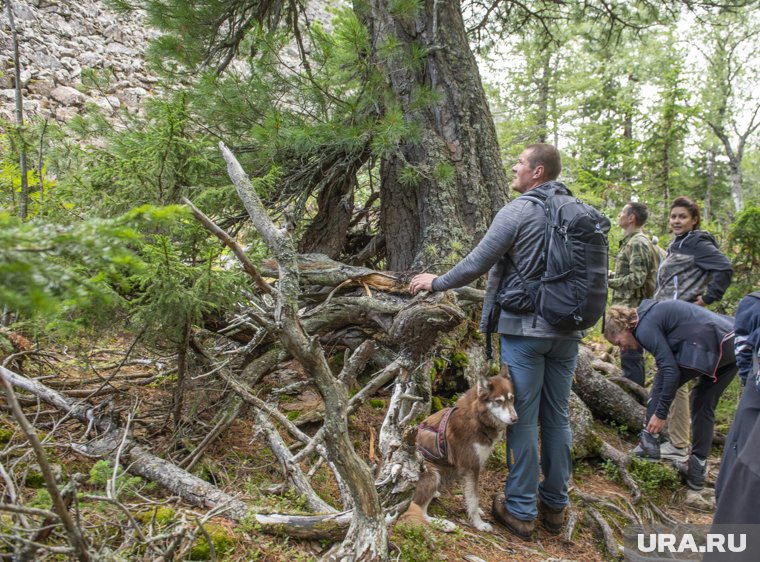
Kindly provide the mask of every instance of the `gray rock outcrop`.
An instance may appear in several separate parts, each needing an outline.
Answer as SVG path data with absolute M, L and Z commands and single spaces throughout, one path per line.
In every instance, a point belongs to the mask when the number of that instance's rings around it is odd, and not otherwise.
M 144 48 L 156 33 L 143 25 L 144 14 L 121 14 L 114 11 L 102 0 L 12 0 L 15 25 L 18 34 L 25 117 L 37 116 L 65 121 L 81 112 L 87 103 L 95 104 L 109 115 L 121 107 L 135 113 L 144 97 L 149 95 L 156 81 L 145 65 Z M 0 17 L 0 117 L 12 121 L 14 114 L 13 89 L 15 85 L 10 28 L 4 5 Z M 83 85 L 82 72 L 89 69 L 109 75 L 108 88 L 97 88 Z

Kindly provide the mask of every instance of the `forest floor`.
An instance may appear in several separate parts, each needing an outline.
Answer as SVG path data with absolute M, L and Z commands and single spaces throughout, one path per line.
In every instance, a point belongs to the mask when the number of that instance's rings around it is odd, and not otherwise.
M 133 411 L 132 434 L 156 454 L 179 463 L 203 438 L 226 393 L 224 385 L 212 376 L 199 376 L 187 381 L 183 422 L 176 430 L 171 419 L 172 392 L 177 379 L 170 368 L 173 359 L 157 357 L 156 352 L 136 346 L 129 357 L 143 362 L 126 363 L 106 387 L 106 393 L 89 401 L 105 403 L 124 418 Z M 403 528 L 392 531 L 392 559 L 407 561 L 464 560 L 468 554 L 489 562 L 505 560 L 534 561 L 605 561 L 601 538 L 595 527 L 581 518 L 570 543 L 539 528 L 532 542 L 523 542 L 495 523 L 493 533 L 479 532 L 468 526 L 460 486 L 454 486 L 431 504 L 430 514 L 456 522 L 459 528 L 454 533 Z M 265 512 L 305 513 L 302 499 L 281 490 L 282 474 L 279 463 L 270 451 L 265 438 L 257 429 L 253 412 L 246 410 L 210 447 L 192 472 Z M 17 370 L 30 377 L 46 377 L 40 381 L 60 391 L 81 395 L 83 390 L 99 388 L 124 357 L 128 344 L 117 336 L 97 348 L 45 350 L 47 355 L 25 359 Z M 82 494 L 103 495 L 111 466 L 77 453 L 70 445 L 86 441 L 85 428 L 73 420 L 57 423 L 61 416 L 53 408 L 26 400 L 24 411 L 47 442 L 46 452 L 65 482 L 77 471 L 88 476 L 79 489 Z M 216 516 L 206 524 L 218 560 L 300 561 L 317 559 L 328 545 L 319 541 L 301 541 L 262 534 L 253 525 L 237 524 Z M 125 476 L 119 479 L 119 499 L 141 524 L 145 535 L 158 535 L 177 521 L 201 519 L 205 513 L 149 483 Z M 19 503 L 34 507 L 50 508 L 50 500 L 28 448 L 6 406 L 0 410 L 0 458 L 16 484 Z M 151 556 L 133 544 L 125 546 L 128 526 L 121 511 L 80 498 L 78 507 L 83 523 L 93 542 L 100 542 L 128 560 L 151 560 Z M 709 508 L 702 510 L 687 506 L 687 489 L 678 482 L 672 469 L 663 464 L 664 472 L 643 471 L 644 497 L 680 523 L 710 524 L 712 514 Z M 630 492 L 614 478 L 614 469 L 596 458 L 575 462 L 571 496 L 594 496 L 622 506 L 630 503 Z M 380 393 L 349 420 L 355 446 L 371 464 L 388 397 Z M 317 423 L 307 421 L 323 406 L 317 394 L 311 387 L 297 384 L 295 393 L 280 395 L 279 408 L 309 433 L 317 430 Z M 481 476 L 480 504 L 489 522 L 492 495 L 502 492 L 506 473 L 503 444 L 495 450 Z M 285 365 L 263 379 L 255 391 L 263 398 L 274 389 L 306 379 L 296 364 Z M 211 558 L 204 534 L 199 532 L 181 553 L 184 560 Z M 630 450 L 636 439 L 623 428 L 603 427 L 607 439 L 620 450 Z M 318 468 L 311 479 L 316 491 L 328 500 L 335 497 L 335 488 L 326 469 Z M 13 534 L 7 514 L 0 514 L 0 552 L 10 552 Z M 719 451 L 711 459 L 708 483 L 714 483 Z M 626 521 L 612 519 L 618 541 Z

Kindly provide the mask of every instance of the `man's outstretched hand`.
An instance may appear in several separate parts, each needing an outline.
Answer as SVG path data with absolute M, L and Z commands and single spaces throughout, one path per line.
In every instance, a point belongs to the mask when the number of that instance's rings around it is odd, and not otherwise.
M 422 290 L 428 291 L 432 291 L 432 281 L 439 276 L 433 274 L 423 273 L 424 274 L 419 274 L 413 277 L 409 285 L 409 291 L 413 294 L 415 294 Z

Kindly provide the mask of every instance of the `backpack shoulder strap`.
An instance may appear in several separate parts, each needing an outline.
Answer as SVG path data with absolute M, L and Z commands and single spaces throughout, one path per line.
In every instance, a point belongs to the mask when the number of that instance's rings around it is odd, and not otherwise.
M 545 208 L 545 202 L 548 196 L 544 194 L 539 195 L 537 194 L 533 194 L 529 192 L 520 196 L 530 201 L 535 204 L 537 204 L 543 208 Z

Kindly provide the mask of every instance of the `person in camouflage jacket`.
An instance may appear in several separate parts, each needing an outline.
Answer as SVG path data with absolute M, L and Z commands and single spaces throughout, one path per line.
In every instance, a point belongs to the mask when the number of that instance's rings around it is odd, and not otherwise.
M 648 217 L 648 209 L 643 203 L 629 202 L 621 211 L 618 217 L 618 223 L 625 233 L 616 258 L 615 272 L 610 274 L 608 285 L 612 292 L 612 304 L 637 308 L 643 299 L 651 298 L 654 294 L 659 257 L 654 250 L 652 243 L 641 231 Z M 645 366 L 643 349 L 621 349 L 621 367 L 625 376 L 643 387 L 645 380 Z

